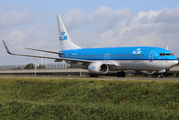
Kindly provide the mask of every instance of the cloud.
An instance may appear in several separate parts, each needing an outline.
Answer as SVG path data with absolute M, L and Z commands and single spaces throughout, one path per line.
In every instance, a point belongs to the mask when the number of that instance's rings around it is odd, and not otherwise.
M 99 22 L 107 20 L 111 20 L 113 21 L 115 19 L 120 20 L 125 19 L 131 17 L 130 12 L 131 11 L 127 8 L 122 9 L 124 10 L 118 10 L 112 11 L 112 8 L 104 6 L 100 6 L 95 12 L 91 14 L 92 13 L 87 13 L 83 11 L 79 8 L 71 9 L 63 16 L 63 18 L 67 27 L 71 26 L 70 27 L 70 28 L 73 27 L 81 26 L 91 23 L 98 23 L 99 25 Z
M 42 49 L 48 50 L 57 51 L 61 48 L 59 48 L 58 39 L 58 34 L 57 29 L 55 29 L 49 25 L 33 25 L 33 26 L 26 28 L 20 28 L 13 30 L 6 35 L 4 36 L 2 36 L 9 48 L 11 52 L 15 53 L 26 54 L 37 55 L 41 55 L 41 52 L 37 52 L 25 49 L 27 47 Z M 8 55 L 5 51 L 5 49 L 1 40 L 0 49 L 0 53 L 1 63 L 6 64 L 24 64 L 32 62 L 34 63 L 35 61 L 35 58 L 24 57 L 14 56 Z M 47 56 L 57 57 L 57 55 L 45 54 L 45 53 L 42 55 Z M 39 64 L 41 60 L 39 59 L 37 59 L 36 63 L 38 63 Z M 47 60 L 52 62 L 55 60 Z
M 179 6 L 173 9 L 165 8 L 157 11 L 151 10 L 147 12 L 141 11 L 137 14 L 131 13 L 129 9 L 127 8 L 116 10 L 113 11 L 111 7 L 101 6 L 93 13 L 86 13 L 80 9 L 76 10 L 71 9 L 64 15 L 70 17 L 71 21 L 68 21 L 68 19 L 66 16 L 64 19 L 65 24 L 68 24 L 69 34 L 76 34 L 79 36 L 75 36 L 75 41 L 80 45 L 84 47 L 88 46 L 89 47 L 96 47 L 119 46 L 154 46 L 166 48 L 167 45 L 169 45 L 170 50 L 177 54 L 179 57 L 179 53 L 176 50 L 177 47 L 175 43 L 179 43 L 178 37 L 179 29 Z M 76 29 L 79 33 L 74 32 Z
M 16 45 L 21 42 L 26 38 L 27 34 L 20 30 L 16 29 L 12 31 L 7 35 L 3 37 L 5 40 L 10 40 L 11 41 L 10 44 L 15 45 Z
M 30 14 L 28 10 L 21 11 L 15 10 L 10 10 L 12 11 L 8 11 L 4 13 L 2 12 L 0 12 L 0 19 L 1 17 L 0 22 L 0 27 L 2 28 L 11 27 L 15 25 L 20 25 L 28 23 L 36 20 L 40 15 L 40 13 L 34 14 Z
M 134 14 L 129 12 L 131 11 L 127 8 L 121 9 L 123 10 L 118 10 L 112 11 L 112 8 L 104 6 L 100 6 L 94 13 L 86 13 L 80 9 L 72 9 L 67 12 L 64 16 L 65 17 L 62 16 L 64 20 L 65 25 L 66 25 L 68 30 L 71 32 L 68 34 L 75 36 L 75 41 L 73 42 L 77 41 L 78 44 L 82 44 L 83 47 L 89 46 L 94 47 L 102 47 L 105 43 L 99 45 L 97 44 L 93 45 L 93 40 L 96 41 L 100 42 L 102 39 L 102 41 L 106 41 L 108 39 L 114 38 L 119 34 L 120 30 L 120 28 L 123 26 L 124 20 L 126 24 L 129 24 L 130 21 L 128 20 L 133 19 Z M 75 31 L 78 31 L 81 33 L 78 33 L 79 36 L 74 35 L 77 34 Z M 74 32 L 72 32 L 70 31 L 74 31 Z M 110 40 L 113 41 L 115 40 Z M 84 42 L 85 40 L 85 44 Z
M 149 10 L 151 11 L 147 12 L 139 11 L 139 12 L 136 18 L 135 17 L 136 22 L 138 20 L 146 17 L 147 19 L 151 19 L 157 16 L 158 16 L 158 14 L 162 12 L 161 10 L 159 11 Z
M 84 12 L 79 8 L 74 8 L 76 9 L 72 9 L 67 12 L 63 17 L 63 18 L 65 22 L 66 27 L 68 28 L 70 25 L 70 27 L 74 27 L 78 26 L 78 27 L 82 25 L 87 23 L 88 22 L 92 20 L 90 19 L 92 19 L 90 14 Z
M 156 17 L 154 22 L 163 23 L 168 23 L 168 24 L 172 23 L 173 24 L 178 23 L 179 17 L 179 6 L 173 9 L 166 8 L 162 9 L 161 13 L 157 16 Z
M 157 11 L 151 10 L 147 12 L 141 11 L 137 14 L 132 13 L 128 8 L 113 10 L 111 7 L 101 6 L 92 13 L 85 12 L 80 8 L 71 9 L 65 13 L 62 17 L 66 26 L 70 36 L 73 42 L 80 46 L 85 47 L 109 47 L 118 46 L 122 47 L 127 46 L 153 46 L 166 48 L 167 45 L 171 51 L 177 56 L 179 56 L 178 50 L 179 40 L 179 7 L 173 8 L 174 9 L 164 8 Z M 24 47 L 30 47 L 49 50 L 58 51 L 59 49 L 57 23 L 38 23 L 34 22 L 40 17 L 44 17 L 40 13 L 34 14 L 27 10 L 22 11 L 12 10 L 9 11 L 4 13 L 0 12 L 0 17 L 3 19 L 0 19 L 0 34 L 1 38 L 5 40 L 12 51 L 23 53 L 34 54 L 39 55 L 40 53 L 24 50 Z M 4 51 L 4 47 L 0 43 L 0 57 L 4 59 L 8 58 L 8 55 Z M 21 58 L 20 62 L 24 61 L 29 61 L 33 59 Z
M 109 18 L 112 19 L 123 19 L 127 18 L 130 12 L 131 11 L 127 8 L 122 9 L 124 10 L 118 10 L 112 11 L 112 8 L 104 6 L 100 6 L 93 14 L 93 18 L 96 19 L 106 19 L 104 18 L 109 19 Z
M 30 51 L 23 49 L 26 47 L 30 47 L 53 50 L 56 51 L 58 50 L 58 45 L 56 41 L 58 42 L 58 36 L 57 27 L 49 24 L 37 24 L 35 21 L 41 17 L 42 17 L 42 13 L 37 13 L 33 14 L 28 10 L 19 11 L 17 10 L 12 10 L 6 11 L 8 10 L 4 11 L 0 11 L 0 18 L 1 16 L 0 23 L 0 33 L 1 39 L 5 40 L 5 41 L 9 48 L 11 52 L 26 54 L 30 54 L 39 55 L 41 54 L 38 52 Z M 21 64 L 28 63 L 33 60 L 34 63 L 34 58 L 19 57 L 15 56 L 11 56 L 6 53 L 3 45 L 1 40 L 0 49 L 0 53 L 1 63 L 4 64 Z

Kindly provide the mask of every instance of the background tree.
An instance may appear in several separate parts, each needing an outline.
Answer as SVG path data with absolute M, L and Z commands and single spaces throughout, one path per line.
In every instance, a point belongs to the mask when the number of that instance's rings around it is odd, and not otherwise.
M 26 69 L 34 69 L 36 67 L 32 64 L 34 63 L 30 63 L 28 64 L 23 68 Z

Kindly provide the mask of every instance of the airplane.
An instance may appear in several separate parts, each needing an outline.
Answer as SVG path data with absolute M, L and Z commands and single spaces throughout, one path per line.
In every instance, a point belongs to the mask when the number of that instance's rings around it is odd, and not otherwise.
M 118 77 L 125 77 L 126 75 L 125 70 L 133 70 L 138 71 L 149 74 L 151 75 L 155 73 L 160 74 L 167 72 L 169 69 L 178 64 L 178 61 L 176 57 L 169 51 L 165 49 L 157 47 L 142 46 L 132 47 L 119 47 L 97 48 L 82 48 L 72 42 L 69 35 L 64 23 L 60 14 L 56 16 L 58 17 L 57 18 L 59 37 L 60 47 L 60 51 L 57 52 L 45 50 L 30 48 L 26 48 L 26 49 L 56 54 L 59 56 L 57 57 L 50 57 L 42 56 L 28 55 L 11 53 L 3 39 L 3 43 L 8 54 L 13 55 L 42 58 L 53 59 L 54 59 L 54 62 L 60 62 L 64 61 L 69 64 L 80 68 L 87 69 L 88 69 L 89 73 L 90 73 L 90 77 L 98 77 L 98 75 L 104 75 L 108 73 L 110 71 L 116 71 L 117 78 Z

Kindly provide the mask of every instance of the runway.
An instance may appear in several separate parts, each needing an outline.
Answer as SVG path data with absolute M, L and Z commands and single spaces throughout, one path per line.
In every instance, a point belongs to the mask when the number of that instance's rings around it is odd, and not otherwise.
M 9 78 L 7 77 L 12 78 L 50 78 L 54 79 L 52 78 L 61 79 L 80 79 L 95 80 L 137 80 L 152 81 L 179 81 L 179 78 L 151 78 L 147 77 L 149 78 L 145 77 L 141 78 L 142 77 L 127 77 L 123 78 L 119 77 L 114 77 L 104 76 L 106 77 L 102 76 L 96 77 L 82 76 L 83 77 L 77 76 L 29 76 L 21 75 L 23 76 L 19 75 L 13 75 L 15 76 L 9 75 L 11 76 L 5 75 L 1 75 L 3 76 L 0 76 L 2 78 Z

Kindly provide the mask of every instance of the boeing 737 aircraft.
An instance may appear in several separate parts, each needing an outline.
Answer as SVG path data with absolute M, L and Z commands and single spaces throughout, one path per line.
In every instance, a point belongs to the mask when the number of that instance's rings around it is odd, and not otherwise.
M 152 74 L 156 73 L 161 74 L 167 71 L 178 63 L 178 61 L 176 57 L 169 51 L 165 49 L 157 47 L 147 47 L 143 46 L 135 47 L 123 47 L 101 48 L 82 48 L 76 45 L 72 42 L 61 17 L 61 15 L 57 15 L 57 19 L 59 32 L 60 51 L 56 52 L 44 50 L 29 48 L 25 48 L 32 50 L 56 54 L 60 57 L 55 58 L 53 57 L 38 56 L 30 55 L 17 54 L 11 53 L 7 47 L 7 46 L 3 40 L 3 42 L 5 47 L 8 54 L 22 56 L 34 57 L 51 59 L 55 59 L 55 62 L 62 62 L 63 60 L 71 65 L 82 68 L 86 69 L 90 72 L 90 76 L 93 77 L 97 76 L 101 74 L 106 74 L 110 71 L 116 71 L 118 77 L 125 77 L 125 70 L 131 70 L 140 71 L 148 74 Z

